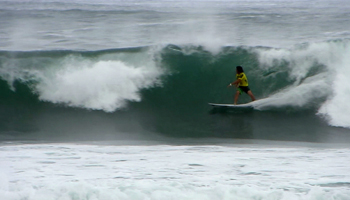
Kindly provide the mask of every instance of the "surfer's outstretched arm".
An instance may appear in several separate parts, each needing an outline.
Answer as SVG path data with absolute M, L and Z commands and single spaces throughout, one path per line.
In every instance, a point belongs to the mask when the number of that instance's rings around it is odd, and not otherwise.
M 235 85 L 237 88 L 238 86 L 241 81 L 242 80 L 238 79 L 237 80 L 229 84 L 228 87 Z

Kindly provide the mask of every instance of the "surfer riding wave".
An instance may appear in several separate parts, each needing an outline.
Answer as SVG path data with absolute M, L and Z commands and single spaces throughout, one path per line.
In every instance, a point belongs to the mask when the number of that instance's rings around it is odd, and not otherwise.
M 236 80 L 228 85 L 228 87 L 235 86 L 236 86 L 237 90 L 234 100 L 234 104 L 237 105 L 237 102 L 240 94 L 243 92 L 247 93 L 251 98 L 253 102 L 254 100 L 255 102 L 255 98 L 253 94 L 248 86 L 248 80 L 244 72 L 242 67 L 241 66 L 237 66 L 236 69 Z

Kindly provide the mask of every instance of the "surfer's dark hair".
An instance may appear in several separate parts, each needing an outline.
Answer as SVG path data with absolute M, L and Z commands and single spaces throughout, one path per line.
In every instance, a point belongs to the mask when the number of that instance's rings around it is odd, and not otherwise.
M 244 72 L 242 66 L 237 66 L 236 69 L 238 73 L 240 73 Z

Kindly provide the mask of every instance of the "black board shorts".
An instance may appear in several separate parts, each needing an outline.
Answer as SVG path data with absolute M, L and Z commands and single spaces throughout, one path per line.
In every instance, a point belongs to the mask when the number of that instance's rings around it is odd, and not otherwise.
M 241 94 L 242 91 L 246 93 L 251 89 L 247 86 L 239 86 L 239 90 Z

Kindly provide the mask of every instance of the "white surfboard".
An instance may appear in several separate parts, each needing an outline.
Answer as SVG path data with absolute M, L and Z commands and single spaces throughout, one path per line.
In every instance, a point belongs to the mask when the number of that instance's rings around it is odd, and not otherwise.
M 232 104 L 221 104 L 211 103 L 207 103 L 210 105 L 216 107 L 222 107 L 237 108 L 253 108 L 253 104 L 249 103 L 243 104 L 236 104 L 238 105 Z
M 230 104 L 225 104 L 211 103 L 207 103 L 210 105 L 215 107 L 232 108 L 249 108 L 258 109 L 258 110 L 262 108 L 270 105 L 266 103 L 271 103 L 271 99 L 267 98 L 262 98 L 264 99 L 259 99 L 248 103 L 242 104 L 236 104 L 238 105 Z

